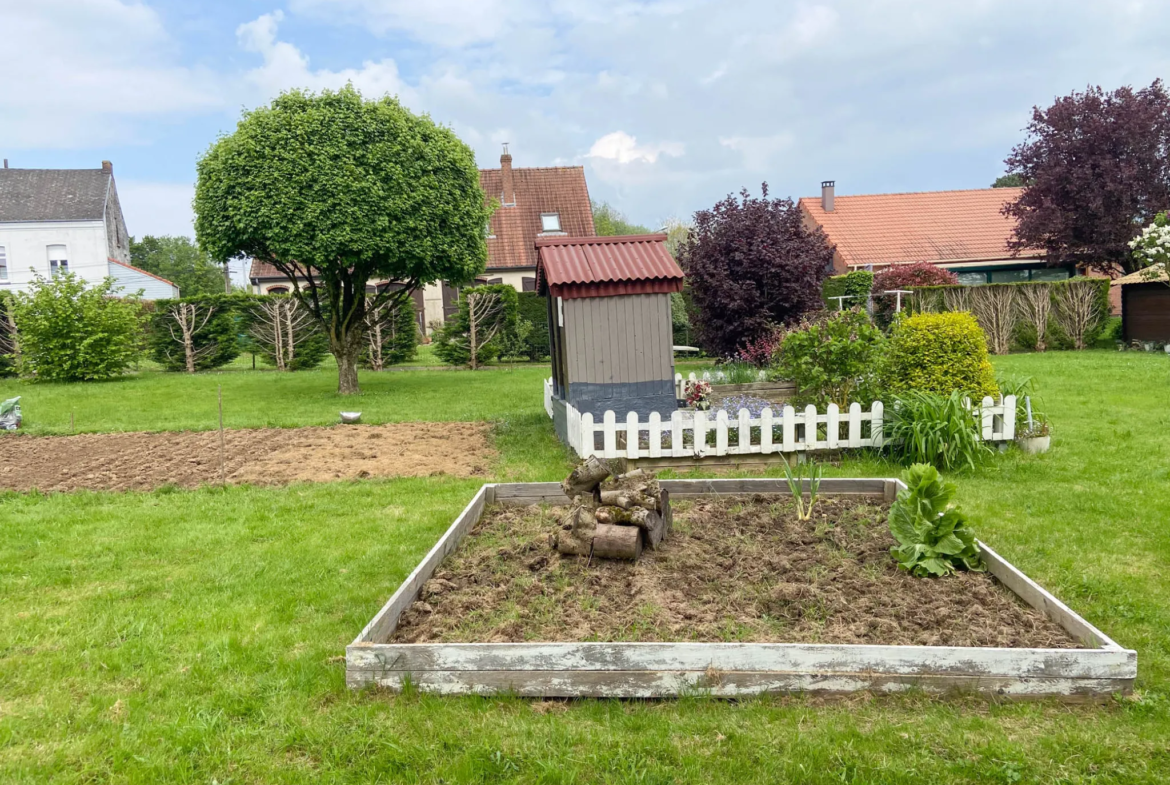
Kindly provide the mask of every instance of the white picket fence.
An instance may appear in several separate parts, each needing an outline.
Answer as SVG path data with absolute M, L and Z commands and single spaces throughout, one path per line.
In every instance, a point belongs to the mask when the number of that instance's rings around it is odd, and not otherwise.
M 883 403 L 876 400 L 867 412 L 856 402 L 844 412 L 831 403 L 823 414 L 811 405 L 799 411 L 787 404 L 776 411 L 765 407 L 757 418 L 744 408 L 732 419 L 723 409 L 716 412 L 676 410 L 667 420 L 655 412 L 642 421 L 636 412 L 630 412 L 620 421 L 614 411 L 606 411 L 601 422 L 596 422 L 592 414 L 582 414 L 566 403 L 567 430 L 570 447 L 582 458 L 592 455 L 607 458 L 645 458 L 780 454 L 883 446 Z M 1010 441 L 1015 437 L 1016 396 L 1006 396 L 1000 403 L 986 396 L 972 416 L 980 417 L 983 440 L 991 442 Z M 545 382 L 545 408 L 551 418 L 553 413 L 551 379 Z

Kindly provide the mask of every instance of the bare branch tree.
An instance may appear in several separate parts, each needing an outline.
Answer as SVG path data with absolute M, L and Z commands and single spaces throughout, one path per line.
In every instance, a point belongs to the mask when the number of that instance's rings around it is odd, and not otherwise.
M 1011 338 L 1019 316 L 1018 295 L 1018 286 L 975 286 L 970 290 L 969 299 L 970 309 L 987 336 L 990 350 L 993 354 L 1007 354 L 1010 348 Z
M 1074 343 L 1076 350 L 1085 349 L 1085 338 L 1103 317 L 1095 285 L 1074 281 L 1055 287 L 1053 300 L 1055 305 L 1054 314 L 1057 322 Z
M 264 352 L 272 357 L 278 371 L 291 370 L 297 347 L 314 334 L 316 327 L 313 313 L 296 298 L 276 298 L 256 304 L 254 311 L 254 320 L 248 332 Z
M 970 287 L 962 287 L 943 289 L 943 303 L 945 310 L 950 312 L 959 311 L 971 311 L 970 296 Z
M 467 336 L 471 370 L 478 369 L 478 355 L 482 347 L 489 343 L 505 325 L 505 308 L 503 300 L 498 293 L 489 291 L 472 291 L 466 295 L 469 317 L 469 328 Z
M 199 361 L 217 351 L 219 346 L 213 341 L 199 348 L 195 344 L 195 335 L 206 326 L 216 311 L 215 306 L 203 306 L 192 303 L 179 302 L 172 305 L 168 313 L 167 328 L 173 342 L 182 349 L 186 373 L 195 373 Z
M 0 355 L 11 355 L 14 361 L 18 360 L 20 351 L 19 338 L 11 301 L 0 300 Z
M 1043 283 L 1034 284 L 1018 287 L 1019 293 L 1019 305 L 1022 316 L 1035 328 L 1037 335 L 1036 351 L 1042 352 L 1046 350 L 1046 335 L 1047 327 L 1051 313 L 1052 293 L 1050 285 Z

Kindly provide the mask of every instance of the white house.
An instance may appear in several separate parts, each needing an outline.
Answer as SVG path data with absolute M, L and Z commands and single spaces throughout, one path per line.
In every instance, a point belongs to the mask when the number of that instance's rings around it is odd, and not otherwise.
M 27 291 L 30 283 L 38 275 L 46 278 L 69 271 L 89 283 L 99 283 L 106 277 L 113 277 L 126 295 L 141 292 L 144 299 L 152 300 L 179 297 L 179 288 L 171 282 L 130 265 L 129 238 L 119 201 L 110 161 L 103 161 L 101 169 L 67 170 L 43 169 L 10 169 L 6 159 L 0 173 L 0 290 Z

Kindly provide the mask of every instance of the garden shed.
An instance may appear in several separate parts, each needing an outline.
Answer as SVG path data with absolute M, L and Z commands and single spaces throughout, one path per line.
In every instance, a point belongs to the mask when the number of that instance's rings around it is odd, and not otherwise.
M 1121 292 L 1123 331 L 1124 340 L 1161 343 L 1170 343 L 1170 286 L 1165 272 L 1139 271 L 1114 281 L 1114 286 L 1120 286 Z
M 599 419 L 610 409 L 623 420 L 631 410 L 644 417 L 655 411 L 667 417 L 676 410 L 670 294 L 682 290 L 684 274 L 665 246 L 665 234 L 603 237 L 538 237 L 537 285 L 539 293 L 548 298 L 553 418 L 560 436 L 565 437 L 568 406 L 579 415 L 588 413 Z

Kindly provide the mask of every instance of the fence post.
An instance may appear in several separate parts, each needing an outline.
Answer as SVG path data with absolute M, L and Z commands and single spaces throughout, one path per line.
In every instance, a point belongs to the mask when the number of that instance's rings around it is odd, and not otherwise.
M 701 457 L 707 453 L 706 439 L 707 427 L 707 412 L 702 410 L 695 411 L 693 430 L 693 442 L 694 454 Z
M 826 442 L 829 449 L 837 449 L 839 445 L 839 407 L 834 403 L 830 403 L 827 408 L 826 416 L 827 434 L 827 438 Z M 850 439 L 846 446 L 852 446 L 852 436 L 850 433 Z M 852 429 L 852 422 L 850 422 L 850 432 Z
M 812 451 L 817 450 L 818 422 L 817 411 L 815 405 L 809 404 L 805 410 L 805 442 L 807 451 Z
M 749 454 L 751 451 L 751 427 L 750 423 L 751 419 L 750 414 L 746 408 L 740 408 L 738 415 L 738 444 L 734 452 L 741 454 Z
M 882 447 L 884 444 L 884 406 L 881 401 L 874 401 L 871 408 L 871 443 L 873 447 Z
M 577 410 L 570 404 L 566 402 L 565 406 L 566 426 L 569 442 L 569 446 L 576 451 L 579 456 L 583 457 L 587 457 L 582 451 L 582 447 L 585 443 L 581 438 L 581 416 Z
M 618 457 L 616 445 L 616 416 L 612 410 L 607 410 L 603 416 L 603 457 L 609 459 Z
M 640 438 L 639 419 L 637 412 L 631 410 L 626 417 L 626 455 L 627 459 L 637 459 L 639 456 Z
M 1016 396 L 1009 395 L 1004 398 L 1003 404 L 1004 408 L 1003 421 L 1003 436 L 1005 440 L 1010 441 L 1014 440 L 1016 427 Z
M 982 437 L 984 441 L 992 441 L 994 438 L 994 413 L 993 409 L 994 403 L 993 399 L 989 396 L 985 396 L 982 401 L 980 412 L 982 423 Z
M 595 453 L 595 432 L 593 415 L 588 412 L 580 416 L 579 427 L 579 442 L 577 451 L 580 458 L 587 458 Z
M 760 422 L 761 431 L 760 444 L 760 450 L 761 454 L 770 454 L 773 450 L 773 416 L 771 407 L 766 407 L 761 411 Z
M 662 452 L 661 447 L 662 427 L 661 416 L 659 412 L 655 411 L 650 414 L 648 427 L 649 447 L 649 457 L 654 458 L 661 457 Z
M 681 399 L 685 398 L 685 385 L 681 373 L 675 373 L 674 378 L 675 395 L 676 399 Z
M 861 405 L 857 402 L 853 402 L 850 406 L 849 410 L 848 443 L 848 447 L 858 447 L 862 446 L 861 433 Z
M 795 424 L 796 413 L 794 408 L 789 405 L 784 405 L 782 412 L 782 451 L 785 453 L 791 453 L 795 451 Z
M 718 456 L 723 456 L 727 454 L 728 446 L 728 418 L 726 410 L 720 409 L 716 416 L 716 443 L 715 454 Z
M 669 454 L 673 457 L 681 457 L 686 455 L 684 441 L 683 418 L 683 414 L 681 410 L 675 410 L 671 416 L 671 445 Z

